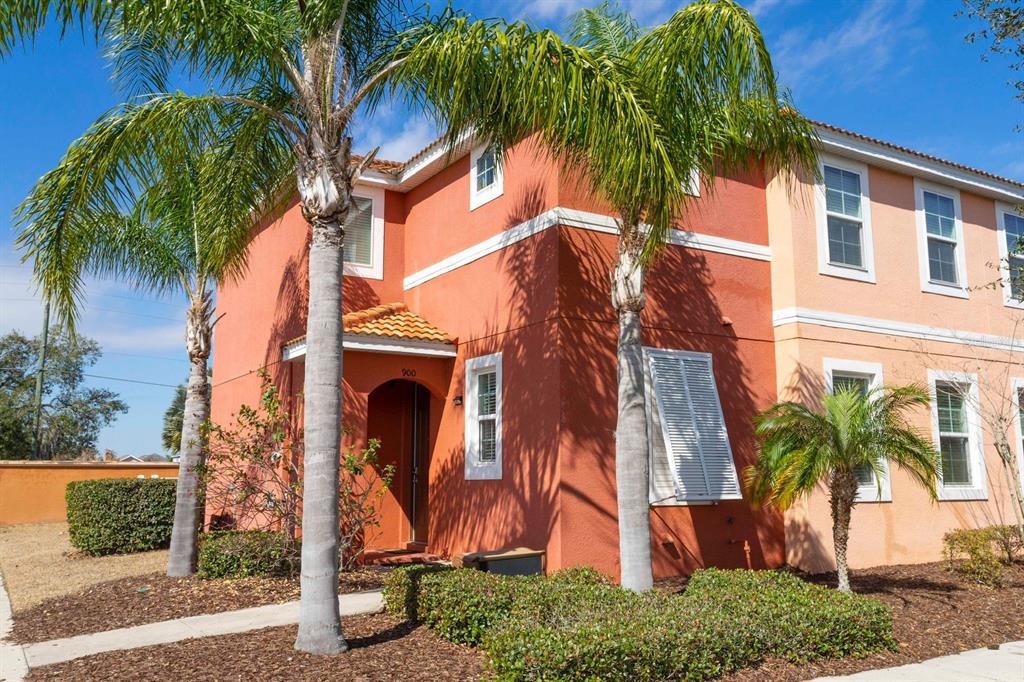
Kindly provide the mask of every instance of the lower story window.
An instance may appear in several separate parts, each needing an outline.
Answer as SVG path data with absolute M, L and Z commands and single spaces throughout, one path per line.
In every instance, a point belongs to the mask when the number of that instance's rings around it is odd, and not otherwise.
M 490 480 L 502 478 L 502 428 L 501 424 L 502 386 L 502 357 L 500 353 L 467 359 L 464 402 L 465 406 L 465 479 L 470 480 Z
M 938 413 L 942 478 L 944 485 L 970 486 L 972 482 L 966 407 L 963 392 L 965 386 L 943 382 L 936 385 L 936 400 Z
M 973 374 L 929 370 L 929 379 L 933 402 L 932 407 L 935 444 L 939 454 L 939 485 L 938 492 L 940 500 L 979 500 L 987 498 L 987 485 L 982 433 L 979 410 L 980 406 L 977 376 Z

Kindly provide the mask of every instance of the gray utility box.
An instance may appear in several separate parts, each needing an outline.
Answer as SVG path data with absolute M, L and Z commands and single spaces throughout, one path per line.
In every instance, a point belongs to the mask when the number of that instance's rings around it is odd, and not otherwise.
M 520 576 L 544 574 L 545 566 L 545 551 L 525 548 L 516 549 L 491 552 L 477 552 L 464 555 L 461 562 L 464 567 L 476 569 L 501 575 Z

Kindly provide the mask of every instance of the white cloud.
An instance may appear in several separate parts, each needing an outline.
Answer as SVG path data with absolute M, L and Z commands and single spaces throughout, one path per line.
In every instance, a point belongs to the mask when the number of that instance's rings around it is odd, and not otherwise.
M 917 22 L 922 3 L 918 0 L 902 4 L 873 0 L 863 5 L 858 14 L 824 34 L 818 24 L 806 24 L 784 31 L 773 43 L 773 55 L 782 83 L 796 90 L 813 87 L 831 89 L 845 89 L 869 83 L 884 73 L 899 67 L 896 56 L 905 64 L 907 54 L 921 44 L 926 33 Z
M 519 18 L 543 24 L 557 24 L 578 10 L 595 6 L 595 0 L 532 0 L 524 5 L 518 4 Z M 651 25 L 663 22 L 679 7 L 665 0 L 620 0 L 619 5 L 635 17 L 643 25 Z
M 782 0 L 754 0 L 747 8 L 755 18 L 760 18 L 773 9 L 782 4 Z

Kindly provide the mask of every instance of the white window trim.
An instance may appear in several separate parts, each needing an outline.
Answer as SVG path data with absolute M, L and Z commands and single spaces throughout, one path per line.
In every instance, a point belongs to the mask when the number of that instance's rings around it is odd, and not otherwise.
M 1019 391 L 1024 388 L 1024 378 L 1015 377 L 1010 380 L 1012 401 L 1015 418 L 1013 420 L 1015 427 L 1015 449 L 1017 453 L 1018 461 L 1018 471 L 1024 472 L 1024 424 L 1021 423 L 1019 397 Z M 1022 477 L 1021 486 L 1023 494 L 1024 492 L 1024 477 Z
M 882 365 L 878 363 L 857 361 L 825 357 L 823 361 L 823 372 L 825 380 L 826 391 L 831 394 L 834 389 L 833 378 L 834 374 L 863 377 L 868 380 L 869 390 L 881 389 L 884 385 Z M 892 501 L 890 466 L 888 458 L 882 461 L 882 473 L 880 485 L 875 484 L 858 487 L 856 502 L 861 503 L 888 502 Z
M 699 198 L 701 195 L 701 174 L 699 168 L 693 168 L 684 184 L 684 192 L 691 196 Z
M 938 370 L 928 370 L 928 377 L 931 402 L 931 413 L 933 437 L 936 451 L 940 451 L 941 445 L 938 416 L 936 384 L 941 382 L 961 384 L 968 384 L 970 388 L 965 398 L 965 406 L 967 411 L 969 447 L 968 451 L 971 462 L 971 474 L 972 486 L 951 486 L 947 488 L 942 484 L 940 472 L 937 493 L 940 501 L 974 500 L 987 500 L 987 476 L 984 455 L 984 442 L 979 410 L 980 401 L 977 375 L 973 374 Z
M 915 205 L 920 279 L 922 292 L 924 292 L 969 299 L 966 263 L 966 247 L 959 190 L 927 182 L 918 178 L 914 178 Z M 928 257 L 928 237 L 924 204 L 924 191 L 944 196 L 953 200 L 956 238 L 957 243 L 956 254 L 956 263 L 958 284 L 954 285 L 931 281 Z
M 465 461 L 464 468 L 466 480 L 502 480 L 503 465 L 502 444 L 502 409 L 503 397 L 502 355 L 500 352 L 466 360 L 463 404 L 465 413 Z M 495 462 L 479 462 L 479 430 L 477 416 L 478 405 L 473 392 L 475 375 L 492 369 L 496 375 Z
M 470 154 L 469 180 L 470 184 L 470 207 L 471 211 L 503 195 L 504 165 L 503 160 L 496 155 L 495 162 L 495 182 L 482 190 L 477 190 L 477 161 L 492 145 L 475 145 Z
M 372 261 L 370 266 L 348 263 L 344 263 L 344 275 L 379 280 L 383 280 L 384 239 L 385 223 L 384 219 L 385 197 L 385 190 L 381 188 L 359 186 L 354 188 L 352 193 L 354 197 L 370 199 L 372 203 L 371 214 L 371 251 Z
M 872 283 L 876 283 L 874 259 L 869 178 L 868 165 L 839 157 L 824 155 L 819 160 L 819 171 L 821 178 L 815 189 L 815 207 L 817 231 L 819 274 Z M 860 178 L 861 190 L 862 253 L 863 267 L 860 268 L 830 263 L 829 259 L 826 190 L 824 179 L 824 169 L 826 165 L 857 174 Z
M 997 233 L 998 247 L 1000 256 L 999 267 L 1002 284 L 1002 293 L 1004 305 L 1011 308 L 1024 309 L 1024 301 L 1014 299 L 1012 293 L 1008 258 L 1009 254 L 1006 238 L 1006 214 L 1012 214 L 1022 218 L 1011 205 L 1001 202 L 996 202 L 995 206 L 997 222 Z

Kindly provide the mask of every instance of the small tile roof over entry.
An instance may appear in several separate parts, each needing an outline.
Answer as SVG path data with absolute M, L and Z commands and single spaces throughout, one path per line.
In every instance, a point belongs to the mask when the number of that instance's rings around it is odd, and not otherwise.
M 447 343 L 452 342 L 446 333 L 433 325 L 415 313 L 411 312 L 404 303 L 391 303 L 380 305 L 367 309 L 346 314 L 342 317 L 345 334 L 353 334 Z
M 367 309 L 343 314 L 343 327 L 345 335 L 357 335 L 449 344 L 454 343 L 445 332 L 433 325 L 417 314 L 410 311 L 405 303 L 398 302 L 378 305 Z M 289 347 L 305 342 L 305 335 L 286 342 L 284 346 Z

